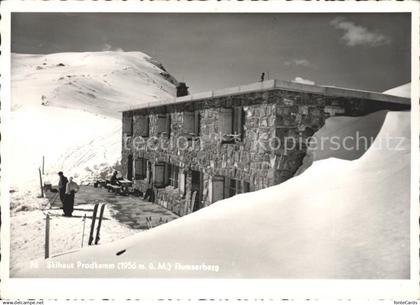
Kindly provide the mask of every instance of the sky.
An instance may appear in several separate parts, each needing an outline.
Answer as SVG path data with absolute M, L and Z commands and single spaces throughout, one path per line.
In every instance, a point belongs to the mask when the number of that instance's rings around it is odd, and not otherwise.
M 314 14 L 248 13 L 237 14 L 219 13 L 206 14 L 166 13 L 12 13 L 11 52 L 33 54 L 43 54 L 63 52 L 106 51 L 140 51 L 149 55 L 163 64 L 167 71 L 179 81 L 185 81 L 193 93 L 252 83 L 260 80 L 261 73 L 265 72 L 267 78 L 319 84 L 380 92 L 410 82 L 410 42 L 411 32 L 410 15 L 402 13 L 375 14 L 371 13 L 347 14 L 318 13 Z

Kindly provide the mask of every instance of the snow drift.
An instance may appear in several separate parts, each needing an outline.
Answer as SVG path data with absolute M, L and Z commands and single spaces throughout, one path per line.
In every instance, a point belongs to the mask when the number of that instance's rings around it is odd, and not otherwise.
M 50 179 L 56 182 L 56 172 L 61 169 L 68 175 L 75 176 L 77 182 L 85 182 L 104 171 L 108 171 L 119 160 L 121 152 L 121 115 L 119 111 L 127 107 L 171 97 L 175 94 L 176 80 L 165 70 L 161 64 L 141 52 L 87 52 L 85 53 L 62 53 L 43 55 L 12 54 L 12 150 L 13 158 L 11 183 L 14 189 L 29 189 L 38 185 L 37 169 L 45 155 L 47 173 L 52 175 Z
M 398 279 L 409 278 L 410 264 L 410 216 L 410 112 L 391 112 L 386 115 L 384 123 L 373 144 L 361 157 L 353 161 L 330 158 L 316 162 L 302 174 L 279 185 L 256 192 L 239 195 L 216 203 L 199 211 L 148 231 L 143 232 L 117 242 L 81 250 L 44 261 L 41 268 L 23 271 L 17 276 L 24 277 L 177 277 L 272 278 Z M 400 140 L 392 146 L 383 144 L 390 138 Z M 119 262 L 129 262 L 130 266 L 126 268 L 116 268 Z
M 302 165 L 294 175 L 298 175 L 311 166 L 313 162 L 329 158 L 336 158 L 346 160 L 355 160 L 362 156 L 365 152 L 373 143 L 382 126 L 388 111 L 383 110 L 361 117 L 345 117 L 341 116 L 328 118 L 323 127 L 316 132 L 311 138 L 310 144 L 307 148 L 307 152 Z
M 397 87 L 389 89 L 383 92 L 385 94 L 386 94 L 403 97 L 408 98 L 412 97 L 411 96 L 411 83 L 407 83 Z

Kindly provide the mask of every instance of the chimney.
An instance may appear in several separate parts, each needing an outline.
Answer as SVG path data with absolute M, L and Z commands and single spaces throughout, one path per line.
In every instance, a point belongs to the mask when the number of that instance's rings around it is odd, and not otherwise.
M 188 88 L 190 88 L 186 86 L 186 83 L 182 82 L 180 82 L 177 87 L 177 97 L 181 97 L 184 96 L 189 95 Z

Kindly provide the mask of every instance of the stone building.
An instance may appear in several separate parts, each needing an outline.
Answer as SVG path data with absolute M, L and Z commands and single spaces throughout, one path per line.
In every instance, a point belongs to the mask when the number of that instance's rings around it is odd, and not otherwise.
M 281 183 L 292 177 L 300 166 L 306 151 L 306 140 L 322 127 L 327 117 L 340 115 L 351 116 L 359 116 L 383 109 L 394 110 L 410 110 L 410 100 L 378 93 L 352 90 L 340 88 L 300 84 L 276 80 L 270 80 L 253 84 L 214 91 L 178 97 L 171 100 L 146 104 L 135 109 L 130 109 L 123 112 L 122 174 L 134 182 L 134 187 L 144 193 L 149 187 L 154 190 L 155 202 L 182 216 L 209 205 L 217 201 L 241 193 L 258 190 Z M 187 86 L 178 91 L 188 95 Z

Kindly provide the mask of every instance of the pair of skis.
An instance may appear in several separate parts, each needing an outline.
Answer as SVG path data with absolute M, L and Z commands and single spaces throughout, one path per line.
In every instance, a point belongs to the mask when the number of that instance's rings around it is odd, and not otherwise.
M 99 204 L 101 203 L 96 203 L 94 206 L 93 214 L 92 215 L 92 219 L 89 237 L 88 245 L 90 246 L 94 242 L 95 245 L 97 245 L 100 239 L 100 230 L 103 217 L 104 211 L 106 205 L 105 203 Z M 94 239 L 94 235 L 96 220 L 98 217 L 98 223 L 96 229 L 96 235 Z M 100 216 L 97 216 L 98 212 L 98 210 L 100 210 L 99 215 Z M 100 205 L 100 209 L 99 208 Z
M 146 224 L 148 228 L 148 229 L 152 229 L 153 228 L 152 217 L 150 216 L 148 217 L 146 217 Z M 168 219 L 164 220 L 160 216 L 159 223 L 158 225 L 160 225 L 164 223 L 168 223 Z

